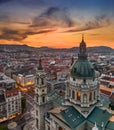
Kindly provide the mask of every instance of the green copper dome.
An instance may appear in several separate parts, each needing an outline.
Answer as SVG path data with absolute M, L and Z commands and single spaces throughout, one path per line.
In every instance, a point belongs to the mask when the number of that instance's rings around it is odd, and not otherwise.
M 73 65 L 71 69 L 71 76 L 74 78 L 87 78 L 85 77 L 89 78 L 93 78 L 95 76 L 95 72 L 93 67 L 91 63 L 88 61 L 86 51 L 86 42 L 85 44 L 84 39 L 82 36 L 82 42 L 80 44 L 79 50 L 78 59 Z
M 71 71 L 71 76 L 75 78 L 80 78 L 83 77 L 81 78 L 88 77 L 94 77 L 95 71 L 94 73 L 94 69 L 91 63 L 87 60 L 79 60 L 73 64 Z

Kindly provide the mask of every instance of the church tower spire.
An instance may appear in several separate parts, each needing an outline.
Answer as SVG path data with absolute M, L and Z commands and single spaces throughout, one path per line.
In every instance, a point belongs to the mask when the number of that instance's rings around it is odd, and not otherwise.
M 82 41 L 84 41 L 84 34 L 82 34 Z
M 86 48 L 86 44 L 84 40 L 84 34 L 82 34 L 82 40 L 80 44 L 79 49 L 78 59 L 81 60 L 87 59 Z
M 43 70 L 42 63 L 42 61 L 40 57 L 39 62 L 38 70 Z

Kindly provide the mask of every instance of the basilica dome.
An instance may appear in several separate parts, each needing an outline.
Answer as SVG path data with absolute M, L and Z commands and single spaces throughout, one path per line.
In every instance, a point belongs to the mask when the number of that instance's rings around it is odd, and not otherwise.
M 75 78 L 82 77 L 82 78 L 85 77 L 89 77 L 87 78 L 92 77 L 96 76 L 95 75 L 94 69 L 92 65 L 88 60 L 84 60 L 82 61 L 78 60 L 77 63 L 76 61 L 72 67 L 71 72 L 71 76 Z
M 93 65 L 88 61 L 86 51 L 86 42 L 85 44 L 83 37 L 82 39 L 82 43 L 81 41 L 79 49 L 78 60 L 72 65 L 71 72 L 71 76 L 74 78 L 82 78 L 80 77 L 85 78 L 88 77 L 86 78 L 91 78 L 95 77 L 95 73 Z

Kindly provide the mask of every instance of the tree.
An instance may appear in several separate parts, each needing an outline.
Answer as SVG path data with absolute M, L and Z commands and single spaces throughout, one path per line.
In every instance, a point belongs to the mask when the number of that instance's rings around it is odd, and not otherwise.
M 0 130 L 8 130 L 8 127 L 6 126 L 0 126 Z
M 110 102 L 109 107 L 110 108 L 112 109 L 110 110 L 114 110 L 114 104 L 113 106 Z
M 27 98 L 23 97 L 22 96 L 21 101 L 22 113 L 23 113 L 26 108 L 26 99 Z

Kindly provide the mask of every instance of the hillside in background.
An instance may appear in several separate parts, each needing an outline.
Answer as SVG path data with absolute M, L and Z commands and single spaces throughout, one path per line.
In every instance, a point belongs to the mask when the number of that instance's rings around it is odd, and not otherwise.
M 64 52 L 62 51 L 71 52 L 78 52 L 79 48 L 77 47 L 70 48 L 64 49 L 66 48 L 61 49 L 59 48 L 55 48 L 43 47 L 37 48 L 26 45 L 16 45 L 14 44 L 10 45 L 4 44 L 0 44 L 0 50 L 2 51 L 11 50 L 15 51 L 13 50 L 17 51 L 21 50 L 22 52 L 23 50 L 30 51 L 35 51 L 33 50 L 38 51 L 43 51 L 48 52 L 59 51 L 62 52 L 60 51 Z M 88 52 L 91 53 L 89 52 L 98 53 L 114 53 L 114 49 L 106 46 L 96 46 L 94 47 L 89 47 L 87 48 L 87 52 Z

